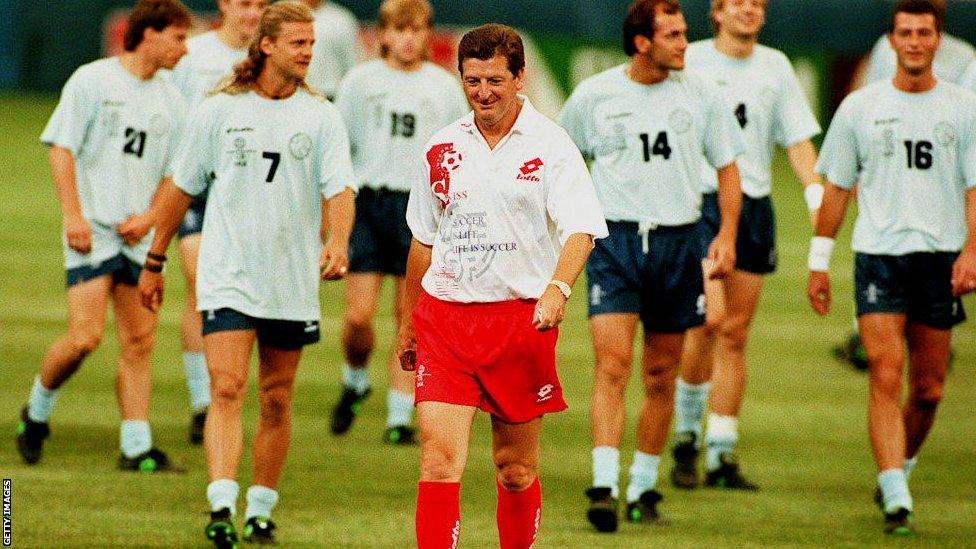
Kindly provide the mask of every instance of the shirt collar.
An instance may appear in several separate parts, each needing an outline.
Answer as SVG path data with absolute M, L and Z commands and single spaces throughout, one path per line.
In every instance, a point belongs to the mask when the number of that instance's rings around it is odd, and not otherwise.
M 534 107 L 526 95 L 517 94 L 517 98 L 521 104 L 521 110 L 510 132 L 522 135 L 528 135 L 533 133 L 537 126 L 538 120 L 541 115 Z M 474 112 L 471 111 L 461 119 L 460 125 L 462 130 L 472 134 L 477 130 L 474 119 Z

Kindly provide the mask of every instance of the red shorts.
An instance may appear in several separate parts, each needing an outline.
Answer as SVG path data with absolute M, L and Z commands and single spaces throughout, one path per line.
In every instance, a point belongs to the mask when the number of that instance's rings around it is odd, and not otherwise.
M 412 316 L 417 342 L 417 358 L 415 402 L 432 401 L 476 407 L 507 423 L 524 423 L 548 413 L 563 411 L 567 408 L 555 368 L 555 347 L 558 333 L 556 329 L 540 332 L 532 326 L 535 301 L 519 300 L 490 303 L 461 304 L 441 301 L 425 293 L 419 299 Z

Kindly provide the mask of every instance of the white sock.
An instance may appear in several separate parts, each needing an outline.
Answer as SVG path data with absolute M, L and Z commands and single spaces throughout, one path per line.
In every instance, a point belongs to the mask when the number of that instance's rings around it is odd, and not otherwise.
M 917 457 L 913 457 L 904 460 L 903 464 L 903 468 L 907 482 L 910 478 L 912 470 L 916 464 L 917 460 Z
M 199 413 L 209 406 L 210 402 L 210 380 L 204 355 L 202 352 L 184 352 L 182 356 L 189 396 L 190 406 L 191 410 L 195 413 Z
M 660 461 L 660 456 L 647 454 L 640 451 L 635 451 L 634 460 L 629 470 L 629 478 L 627 490 L 627 502 L 630 503 L 638 501 L 642 493 L 655 488 L 658 477 L 658 472 Z
M 44 423 L 48 422 L 58 394 L 58 390 L 49 390 L 43 386 L 38 375 L 35 379 L 29 395 L 28 404 L 28 418 L 32 421 Z
M 619 497 L 620 455 L 618 448 L 607 446 L 601 446 L 592 448 L 592 463 L 593 487 L 609 487 L 611 490 L 611 496 L 615 498 Z
M 279 496 L 276 490 L 266 487 L 258 485 L 253 485 L 248 488 L 246 495 L 247 505 L 246 509 L 245 520 L 255 517 L 263 517 L 270 518 L 272 510 L 278 501 Z
M 392 389 L 389 389 L 387 395 L 387 408 L 388 412 L 387 421 L 387 427 L 407 426 L 410 423 L 412 416 L 414 401 L 413 395 Z
M 705 439 L 706 447 L 706 467 L 708 471 L 716 470 L 721 466 L 720 454 L 733 451 L 738 438 L 737 431 L 738 418 L 734 416 L 724 416 L 712 413 L 708 415 L 707 428 Z
M 348 388 L 354 389 L 357 393 L 364 393 L 371 385 L 368 376 L 368 372 L 366 367 L 360 368 L 353 368 L 345 363 L 342 368 L 343 376 L 343 385 Z
M 122 420 L 120 427 L 120 448 L 124 456 L 131 459 L 136 457 L 148 451 L 152 448 L 152 440 L 150 427 L 148 421 L 140 420 Z
M 696 440 L 700 443 L 702 431 L 701 423 L 711 383 L 693 384 L 688 383 L 679 377 L 676 382 L 675 407 L 674 419 L 676 433 L 693 432 L 696 436 Z
M 882 470 L 878 475 L 878 484 L 882 490 L 885 513 L 891 513 L 895 511 L 899 508 L 904 508 L 911 511 L 913 507 L 912 499 L 908 488 L 906 475 L 903 469 L 895 469 Z
M 228 508 L 233 516 L 236 514 L 236 504 L 239 492 L 239 486 L 236 481 L 228 479 L 218 479 L 209 483 L 207 487 L 207 498 L 212 511 L 216 512 L 223 508 Z

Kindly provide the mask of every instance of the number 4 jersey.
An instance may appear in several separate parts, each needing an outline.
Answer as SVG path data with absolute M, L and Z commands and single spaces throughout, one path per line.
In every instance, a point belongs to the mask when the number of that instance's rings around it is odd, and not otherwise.
M 278 100 L 263 99 L 252 91 L 238 94 L 219 93 L 204 100 L 190 120 L 174 165 L 174 184 L 193 196 L 203 191 L 210 180 L 207 210 L 204 220 L 197 278 L 198 310 L 229 308 L 257 318 L 306 321 L 319 319 L 318 280 L 318 260 L 320 252 L 321 196 L 331 198 L 354 184 L 345 127 L 334 105 L 299 88 L 290 98 Z
M 179 138 L 185 110 L 185 102 L 179 91 L 158 72 L 150 79 L 142 80 L 127 71 L 116 56 L 83 65 L 75 71 L 64 87 L 58 105 L 41 136 L 42 143 L 68 149 L 74 158 L 77 190 L 83 213 L 90 222 L 112 227 L 129 217 L 146 211 L 162 177 L 166 175 Z
M 628 77 L 625 63 L 581 82 L 568 100 L 560 116 L 560 122 L 586 157 L 592 158 L 591 170 L 595 187 L 607 219 L 670 226 L 689 224 L 701 218 L 701 172 L 704 161 L 716 169 L 728 166 L 743 152 L 742 136 L 731 107 L 720 96 L 717 88 L 702 77 L 689 71 L 672 73 L 664 81 L 649 85 L 638 84 Z
M 965 191 L 976 183 L 976 95 L 953 84 L 941 81 L 929 92 L 909 93 L 896 89 L 890 80 L 869 85 L 849 95 L 835 114 L 822 146 L 817 169 L 830 183 L 848 190 L 857 182 L 858 215 L 854 231 L 852 246 L 855 251 L 881 255 L 902 255 L 914 252 L 960 250 L 966 238 Z

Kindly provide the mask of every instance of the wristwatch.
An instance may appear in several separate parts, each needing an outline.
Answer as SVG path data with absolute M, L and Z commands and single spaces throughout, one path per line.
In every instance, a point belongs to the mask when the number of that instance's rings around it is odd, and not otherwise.
M 565 282 L 558 280 L 554 279 L 549 282 L 549 286 L 550 285 L 557 287 L 567 300 L 568 300 L 571 295 L 572 291 L 570 285 Z

